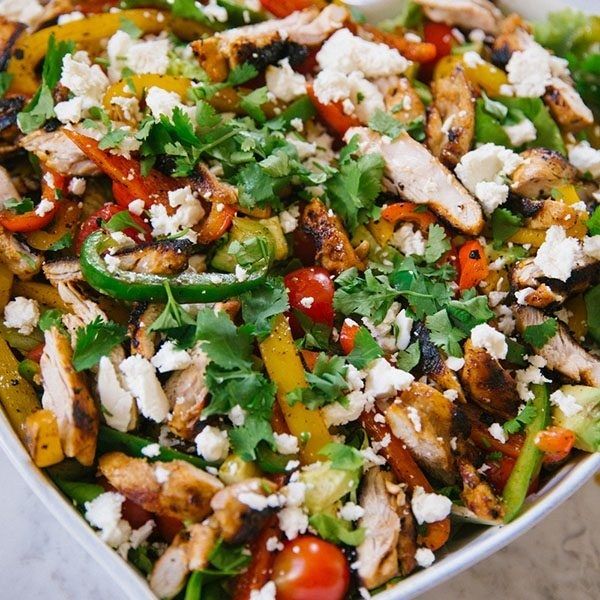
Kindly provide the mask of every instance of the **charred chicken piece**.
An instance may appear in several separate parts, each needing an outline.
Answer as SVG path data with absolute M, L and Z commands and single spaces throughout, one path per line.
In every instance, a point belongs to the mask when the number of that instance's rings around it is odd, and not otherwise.
M 504 515 L 504 507 L 501 500 L 495 494 L 488 483 L 482 480 L 479 474 L 473 465 L 463 458 L 457 458 L 457 465 L 463 485 L 463 489 L 460 495 L 466 507 L 478 517 L 484 520 L 495 521 L 501 520 Z
M 156 348 L 158 339 L 158 333 L 149 331 L 149 328 L 162 312 L 164 306 L 155 304 L 135 303 L 131 313 L 128 328 L 131 341 L 131 350 L 132 354 L 138 354 L 149 360 L 153 357 L 156 352 Z
M 496 6 L 488 0 L 416 0 L 416 3 L 423 7 L 426 16 L 433 21 L 468 29 L 481 29 L 490 34 L 496 34 L 502 14 Z
M 119 267 L 128 271 L 161 275 L 174 275 L 186 269 L 188 265 L 188 259 L 192 244 L 188 239 L 176 239 L 175 240 L 157 241 L 144 244 L 133 249 L 125 249 L 114 254 L 119 260 Z

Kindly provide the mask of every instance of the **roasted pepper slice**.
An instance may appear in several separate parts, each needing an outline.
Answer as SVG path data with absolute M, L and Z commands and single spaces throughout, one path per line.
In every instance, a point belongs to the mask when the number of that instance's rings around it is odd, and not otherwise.
M 488 260 L 486 255 L 485 250 L 480 242 L 476 240 L 472 240 L 467 242 L 460 247 L 458 255 L 460 276 L 458 282 L 460 290 L 465 290 L 477 286 L 481 281 L 485 280 L 489 272 Z
M 176 301 L 184 303 L 196 303 L 220 301 L 240 294 L 261 284 L 266 277 L 271 257 L 266 255 L 254 272 L 246 272 L 247 277 L 243 280 L 231 273 L 196 273 L 184 272 L 172 277 L 123 270 L 119 268 L 109 269 L 101 253 L 107 242 L 107 235 L 101 230 L 90 235 L 83 244 L 80 256 L 81 269 L 86 282 L 100 292 L 117 299 L 132 301 L 145 301 L 166 303 L 168 299 L 165 284 L 168 284 Z

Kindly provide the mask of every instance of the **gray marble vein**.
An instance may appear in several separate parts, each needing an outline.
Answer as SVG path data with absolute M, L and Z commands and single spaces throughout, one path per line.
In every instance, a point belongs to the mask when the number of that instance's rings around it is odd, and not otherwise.
M 514 600 L 599 600 L 600 593 L 600 485 L 592 481 L 527 534 L 503 550 L 449 582 L 422 596 L 420 600 L 476 600 L 492 597 Z M 47 600 L 120 600 L 123 595 L 102 569 L 68 535 L 23 482 L 4 454 L 0 451 L 0 479 L 3 488 L 0 516 L 0 600 L 40 598 Z

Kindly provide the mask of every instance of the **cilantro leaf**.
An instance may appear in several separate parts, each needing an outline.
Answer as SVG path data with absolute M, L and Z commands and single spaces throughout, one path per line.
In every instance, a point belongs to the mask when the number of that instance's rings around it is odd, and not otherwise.
M 402 131 L 407 131 L 415 140 L 420 141 L 425 140 L 424 121 L 423 117 L 419 117 L 407 123 L 403 123 L 392 115 L 380 109 L 376 109 L 368 123 L 369 128 L 375 131 L 394 139 L 399 136 Z
M 220 571 L 234 575 L 240 572 L 249 564 L 251 557 L 245 550 L 243 546 L 237 546 L 226 544 L 220 539 L 213 548 L 209 556 L 209 561 L 211 565 Z
M 44 312 L 40 317 L 38 325 L 42 331 L 47 331 L 53 327 L 57 327 L 60 331 L 64 330 L 62 322 L 62 312 L 56 309 L 49 309 Z
M 76 371 L 82 371 L 91 368 L 99 362 L 102 356 L 108 355 L 114 347 L 120 344 L 124 341 L 126 334 L 126 328 L 112 321 L 104 321 L 100 317 L 96 317 L 92 322 L 85 326 L 78 328 L 72 362 Z
M 354 338 L 354 348 L 347 357 L 348 362 L 358 369 L 362 369 L 375 359 L 379 357 L 383 356 L 383 351 L 369 332 L 365 327 L 360 327 Z
M 108 221 L 104 223 L 104 227 L 109 231 L 114 232 L 122 231 L 125 229 L 132 228 L 141 233 L 145 233 L 145 231 L 133 218 L 131 214 L 128 210 L 123 210 L 113 215 Z
M 4 202 L 4 208 L 8 209 L 18 214 L 24 214 L 30 212 L 34 210 L 34 203 L 29 197 L 25 197 L 21 199 L 11 198 Z
M 332 464 L 332 468 L 340 470 L 356 470 L 362 467 L 364 460 L 360 452 L 354 447 L 335 442 L 330 442 L 321 449 L 319 454 L 328 458 Z
M 119 29 L 123 31 L 129 35 L 132 39 L 136 39 L 140 38 L 143 32 L 134 22 L 126 18 L 121 16 L 119 22 Z
M 524 222 L 521 216 L 514 214 L 505 208 L 497 208 L 493 213 L 491 217 L 492 236 L 495 244 L 504 242 L 517 232 Z
M 251 461 L 256 459 L 256 448 L 261 441 L 264 441 L 271 445 L 274 443 L 273 432 L 269 421 L 252 414 L 248 414 L 242 426 L 233 428 L 229 432 L 229 438 L 234 452 L 246 461 Z
M 352 529 L 352 525 L 349 522 L 337 517 L 324 513 L 318 513 L 311 516 L 309 520 L 310 525 L 316 530 L 320 537 L 331 542 L 351 546 L 358 546 L 365 540 L 365 532 L 364 528 Z
M 403 351 L 399 351 L 396 357 L 396 367 L 402 370 L 409 372 L 419 363 L 421 355 L 420 347 L 418 342 L 413 342 Z
M 172 294 L 169 284 L 165 282 L 165 288 L 167 295 L 167 303 L 161 314 L 157 318 L 149 327 L 147 331 L 162 331 L 168 336 L 178 341 L 180 346 L 185 347 L 190 347 L 193 343 L 193 333 L 195 330 L 195 321 L 175 300 Z
M 597 206 L 594 211 L 590 217 L 586 222 L 587 229 L 590 236 L 600 235 L 600 206 Z
M 425 253 L 424 258 L 427 263 L 434 263 L 441 258 L 442 255 L 450 249 L 450 243 L 445 233 L 444 228 L 439 225 L 434 223 L 429 225 L 428 236 L 425 248 Z
M 346 378 L 347 367 L 343 358 L 339 356 L 328 357 L 325 353 L 320 353 L 314 366 L 312 372 L 306 372 L 308 387 L 294 389 L 287 394 L 287 399 L 291 406 L 300 401 L 311 410 L 324 406 L 333 402 L 344 400 L 344 394 L 349 388 Z
M 558 323 L 556 318 L 549 318 L 537 325 L 533 325 L 525 327 L 522 336 L 525 342 L 537 349 L 542 348 L 550 339 L 556 335 L 558 328 Z
M 486 296 L 474 296 L 473 298 L 450 301 L 447 306 L 447 311 L 453 323 L 465 333 L 469 334 L 472 329 L 477 325 L 484 323 L 495 317 L 495 314 L 489 307 Z
M 73 236 L 71 232 L 67 232 L 59 239 L 50 246 L 47 250 L 54 251 L 58 251 L 72 247 L 73 240 Z
M 245 323 L 254 325 L 255 333 L 259 338 L 263 338 L 270 333 L 272 317 L 288 310 L 289 306 L 288 295 L 281 277 L 271 277 L 260 287 L 242 294 L 240 298 L 242 303 L 242 315 Z
M 526 426 L 533 422 L 537 415 L 537 411 L 534 405 L 529 401 L 519 412 L 516 417 L 504 423 L 503 428 L 507 434 L 512 434 L 517 433 Z
M 326 324 L 314 321 L 306 314 L 296 309 L 292 309 L 292 313 L 298 322 L 304 333 L 303 337 L 300 341 L 302 347 L 307 348 L 324 349 L 328 349 L 330 337 L 332 332 L 332 328 Z
M 267 87 L 261 87 L 241 97 L 240 102 L 240 107 L 248 113 L 253 119 L 259 123 L 263 123 L 266 121 L 266 117 L 261 107 L 264 104 L 268 101 L 268 92 Z
M 443 349 L 451 356 L 462 357 L 462 351 L 459 342 L 467 336 L 460 329 L 453 327 L 447 311 L 444 309 L 436 313 L 426 317 L 425 321 L 426 325 L 430 332 L 430 338 L 433 344 Z

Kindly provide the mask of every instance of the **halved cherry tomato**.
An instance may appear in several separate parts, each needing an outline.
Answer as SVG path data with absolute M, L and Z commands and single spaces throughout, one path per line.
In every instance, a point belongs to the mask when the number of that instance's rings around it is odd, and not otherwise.
M 116 214 L 123 212 L 123 208 L 115 204 L 107 203 L 100 209 L 82 223 L 75 242 L 75 248 L 78 253 L 82 244 L 89 235 L 100 228 L 102 221 L 107 221 Z M 148 224 L 140 217 L 130 213 L 133 220 L 137 225 L 146 232 L 145 241 L 139 231 L 133 228 L 127 228 L 123 230 L 124 234 L 131 238 L 137 243 L 150 240 L 151 230 Z
M 489 469 L 485 471 L 485 477 L 497 494 L 502 494 L 502 493 L 516 463 L 516 459 L 504 455 L 501 459 L 488 463 L 490 467 Z M 539 487 L 539 477 L 536 477 L 531 483 L 527 493 L 528 495 L 536 492 Z
M 306 535 L 287 543 L 282 551 L 276 556 L 273 567 L 273 580 L 276 586 L 278 600 L 341 600 L 345 597 L 348 590 L 350 578 L 350 570 L 346 559 L 343 553 L 338 547 L 331 543 L 314 536 Z
M 429 225 L 436 223 L 436 217 L 430 212 L 423 207 L 411 202 L 398 202 L 385 207 L 382 211 L 381 215 L 383 219 L 389 222 L 394 223 L 401 221 L 408 221 L 416 224 L 422 232 L 427 233 Z
M 296 270 L 286 275 L 284 279 L 285 286 L 289 291 L 289 297 L 290 307 L 304 313 L 314 322 L 332 326 L 334 317 L 333 301 L 334 287 L 329 271 L 321 267 L 304 267 Z M 290 323 L 294 332 L 301 334 L 302 330 L 293 314 L 290 314 Z
M 435 46 L 436 53 L 432 60 L 433 63 L 450 54 L 455 41 L 452 32 L 452 28 L 444 23 L 426 22 L 424 26 L 424 41 Z
M 339 341 L 343 352 L 347 355 L 351 353 L 354 348 L 355 341 L 355 337 L 361 327 L 355 322 L 352 319 L 346 318 L 340 331 Z
M 171 543 L 175 537 L 181 530 L 183 527 L 183 522 L 175 518 L 162 515 L 155 515 L 151 518 L 155 520 L 158 531 L 160 535 L 167 543 Z
M 347 130 L 352 127 L 359 126 L 361 122 L 353 115 L 347 115 L 344 111 L 340 102 L 336 102 L 325 104 L 321 103 L 315 93 L 312 85 L 308 84 L 306 90 L 319 116 L 329 129 L 340 137 L 343 137 Z
M 323 4 L 315 0 L 260 0 L 260 4 L 268 11 L 278 18 L 284 18 L 296 11 L 300 11 L 313 6 Z
M 545 454 L 544 459 L 544 463 L 549 464 L 562 461 L 566 458 L 574 446 L 575 440 L 575 434 L 571 431 L 565 428 L 557 426 L 552 426 L 538 433 L 535 439 L 535 445 Z
M 475 240 L 470 240 L 461 246 L 458 253 L 459 273 L 460 273 L 458 283 L 460 290 L 465 290 L 476 286 L 488 276 L 489 272 L 488 260 L 483 247 L 479 241 Z

